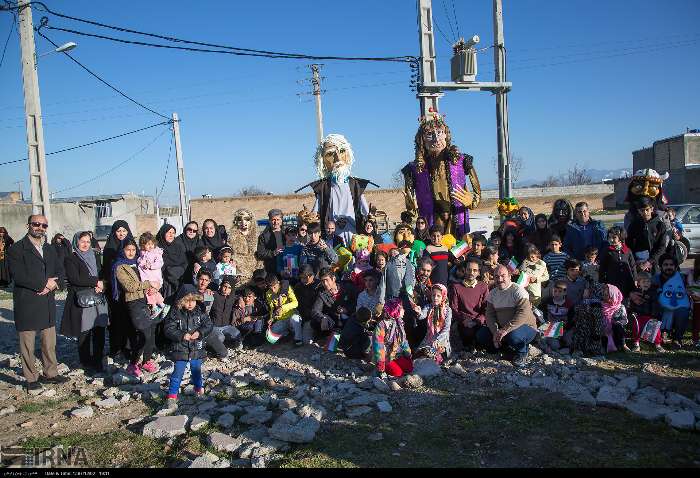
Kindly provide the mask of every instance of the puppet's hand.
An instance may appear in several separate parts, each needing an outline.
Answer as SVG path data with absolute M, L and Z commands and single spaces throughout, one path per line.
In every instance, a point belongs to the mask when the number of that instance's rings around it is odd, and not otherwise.
M 471 207 L 472 203 L 473 203 L 474 197 L 473 193 L 467 190 L 460 186 L 456 186 L 451 193 L 452 198 L 457 200 L 461 203 L 467 208 Z

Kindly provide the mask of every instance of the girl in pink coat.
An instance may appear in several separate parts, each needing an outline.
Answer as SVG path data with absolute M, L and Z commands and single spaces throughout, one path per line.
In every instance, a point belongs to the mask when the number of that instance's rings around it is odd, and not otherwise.
M 145 232 L 139 238 L 139 244 L 140 252 L 137 261 L 141 281 L 148 281 L 152 284 L 159 284 L 158 290 L 163 282 L 162 274 L 163 258 L 163 250 L 156 246 L 156 238 L 149 232 Z M 170 307 L 164 303 L 164 297 L 158 291 L 146 295 L 147 302 L 151 313 L 151 318 L 157 318 L 161 313 L 166 316 Z

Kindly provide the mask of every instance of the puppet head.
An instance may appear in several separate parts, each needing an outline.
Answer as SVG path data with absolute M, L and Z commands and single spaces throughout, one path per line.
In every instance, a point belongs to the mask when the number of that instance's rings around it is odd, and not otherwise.
M 299 224 L 304 224 L 308 225 L 314 222 L 320 222 L 319 215 L 315 212 L 311 210 L 307 209 L 306 205 L 303 205 L 303 209 L 297 213 L 297 219 Z
M 655 201 L 657 207 L 667 203 L 663 194 L 662 183 L 670 176 L 667 171 L 662 177 L 658 172 L 653 169 L 648 168 L 646 169 L 638 170 L 633 176 L 629 186 L 626 200 L 631 203 L 641 197 L 648 197 Z
M 315 164 L 319 178 L 331 178 L 339 182 L 344 182 L 349 178 L 354 159 L 353 151 L 350 144 L 344 136 L 339 134 L 328 134 L 322 141 L 316 149 L 315 158 Z
M 512 215 L 516 213 L 519 209 L 518 200 L 512 197 L 508 197 L 510 198 L 505 198 L 498 201 L 497 206 L 498 211 L 501 216 L 507 217 Z
M 690 304 L 683 280 L 679 272 L 677 272 L 665 282 L 659 293 L 658 300 L 662 309 L 669 310 L 675 310 L 681 308 L 689 308 Z
M 366 249 L 362 249 L 355 252 L 355 272 L 361 272 L 367 270 L 371 268 L 370 260 L 371 254 L 370 250 Z
M 452 145 L 452 138 L 450 129 L 446 124 L 443 116 L 431 110 L 428 116 L 420 118 L 420 125 L 414 139 L 415 151 L 415 161 L 418 172 L 422 171 L 428 160 L 436 158 L 444 158 L 456 164 L 462 157 L 456 147 Z M 466 172 L 468 173 L 472 166 L 472 158 L 468 155 L 463 156 L 467 162 Z
M 235 211 L 233 215 L 233 229 L 247 235 L 252 235 L 257 238 L 257 222 L 253 213 L 249 209 L 241 208 Z
M 570 202 L 566 199 L 560 198 L 555 201 L 553 207 L 552 214 L 550 217 L 550 223 L 553 224 L 559 223 L 561 224 L 565 224 L 572 220 L 573 212 L 573 208 Z
M 413 230 L 410 225 L 403 223 L 399 223 L 396 227 L 394 234 L 394 243 L 399 244 L 404 241 L 407 241 L 413 244 L 414 240 L 414 234 Z

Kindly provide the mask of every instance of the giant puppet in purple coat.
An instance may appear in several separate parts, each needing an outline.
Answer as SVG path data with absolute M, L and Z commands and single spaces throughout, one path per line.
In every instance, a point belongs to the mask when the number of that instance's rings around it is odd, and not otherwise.
M 469 232 L 469 210 L 477 207 L 480 201 L 481 191 L 477 175 L 473 165 L 473 157 L 459 152 L 458 148 L 451 143 L 451 133 L 442 116 L 435 112 L 431 111 L 428 118 L 421 118 L 421 123 L 415 138 L 415 160 L 406 165 L 401 171 L 404 177 L 406 206 L 407 211 L 414 217 L 418 215 L 426 217 L 429 225 L 440 224 L 443 228 L 445 233 L 449 233 L 458 238 Z M 466 188 L 467 177 L 471 185 L 471 192 Z

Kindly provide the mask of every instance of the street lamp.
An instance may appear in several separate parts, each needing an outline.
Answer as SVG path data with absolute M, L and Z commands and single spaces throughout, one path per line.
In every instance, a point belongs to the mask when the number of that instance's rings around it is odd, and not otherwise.
M 69 51 L 77 47 L 77 43 L 73 42 L 68 42 L 52 50 L 51 50 L 42 54 L 41 54 L 36 57 L 37 59 L 39 58 L 50 54 L 56 52 L 60 53 Z

